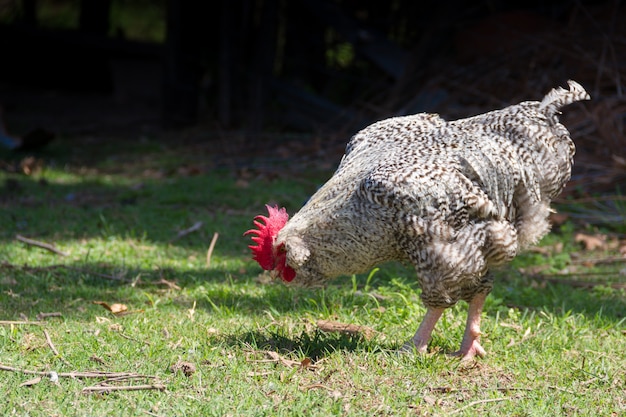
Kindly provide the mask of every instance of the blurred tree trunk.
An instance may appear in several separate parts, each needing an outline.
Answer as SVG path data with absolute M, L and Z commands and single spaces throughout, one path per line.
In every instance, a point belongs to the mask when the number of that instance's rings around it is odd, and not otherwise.
M 235 53 L 234 48 L 234 39 L 236 34 L 235 15 L 235 8 L 233 2 L 229 0 L 222 0 L 221 3 L 219 43 L 218 57 L 217 116 L 218 120 L 221 126 L 226 128 L 231 127 L 233 120 L 233 70 L 234 72 L 233 58 Z
M 86 33 L 105 36 L 108 34 L 110 27 L 110 14 L 111 0 L 81 0 L 80 4 L 79 25 L 80 31 Z
M 220 16 L 215 10 L 215 6 L 212 2 L 183 0 L 168 0 L 167 7 L 166 38 L 163 57 L 163 122 L 166 127 L 178 127 L 191 125 L 197 122 L 203 68 L 202 59 L 210 50 L 210 28 L 219 26 L 217 20 Z
M 276 40 L 278 20 L 278 5 L 276 0 L 266 0 L 262 2 L 256 2 L 256 8 L 255 13 L 258 18 L 258 23 L 254 29 L 251 41 L 250 66 L 252 70 L 249 81 L 249 103 L 248 134 L 254 137 L 262 130 L 265 110 L 267 106 L 269 90 L 275 62 Z

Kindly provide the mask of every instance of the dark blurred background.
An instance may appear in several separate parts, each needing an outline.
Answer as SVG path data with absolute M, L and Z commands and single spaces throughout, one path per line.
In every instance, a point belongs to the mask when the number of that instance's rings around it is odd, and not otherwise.
M 468 116 L 521 101 L 541 99 L 546 92 L 571 78 L 581 83 L 590 93 L 594 101 L 568 109 L 563 118 L 579 148 L 572 186 L 611 190 L 626 179 L 626 103 L 623 80 L 626 73 L 626 13 L 620 1 L 485 1 L 259 0 L 176 1 L 172 0 L 0 0 L 0 99 L 7 128 L 17 136 L 38 126 L 64 136 L 156 134 L 194 129 L 195 135 L 168 135 L 169 140 L 211 141 L 226 147 L 220 137 L 234 132 L 246 139 L 238 145 L 256 147 L 268 137 L 288 136 L 321 147 L 345 143 L 356 130 L 382 118 L 426 111 L 439 113 L 448 119 Z

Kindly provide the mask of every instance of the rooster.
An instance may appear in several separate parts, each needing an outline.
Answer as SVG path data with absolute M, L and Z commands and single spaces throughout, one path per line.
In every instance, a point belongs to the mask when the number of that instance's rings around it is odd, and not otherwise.
M 568 80 L 569 90 L 554 88 L 540 101 L 529 101 L 465 119 L 447 122 L 436 114 L 419 114 L 382 120 L 363 129 L 351 138 L 336 172 L 290 220 L 285 208 L 267 206 L 268 215 L 255 217 L 254 228 L 243 235 L 252 235 L 252 256 L 263 269 L 272 271 L 286 282 L 314 288 L 334 277 L 364 272 L 385 261 L 410 262 L 415 268 L 421 289 L 421 297 L 427 311 L 412 340 L 415 350 L 425 353 L 434 327 L 445 309 L 463 300 L 469 303 L 465 332 L 456 355 L 466 360 L 487 354 L 480 344 L 480 320 L 484 303 L 493 286 L 492 268 L 509 262 L 522 250 L 535 243 L 549 231 L 550 203 L 562 190 L 570 177 L 575 147 L 568 131 L 558 120 L 561 107 L 591 98 L 580 84 Z

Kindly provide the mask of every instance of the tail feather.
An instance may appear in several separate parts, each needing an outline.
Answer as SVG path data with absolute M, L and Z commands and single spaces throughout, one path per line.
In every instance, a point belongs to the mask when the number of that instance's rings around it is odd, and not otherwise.
M 567 80 L 570 90 L 566 90 L 561 87 L 553 89 L 544 97 L 539 106 L 539 110 L 549 118 L 555 117 L 561 108 L 578 101 L 589 100 L 590 96 L 580 84 L 572 80 Z

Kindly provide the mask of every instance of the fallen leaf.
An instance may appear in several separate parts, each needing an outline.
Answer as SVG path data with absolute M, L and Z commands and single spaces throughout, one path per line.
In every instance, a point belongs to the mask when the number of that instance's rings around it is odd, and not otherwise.
M 118 303 L 114 303 L 116 304 L 112 304 L 108 309 L 114 314 L 118 314 L 128 310 L 126 309 L 128 309 L 126 305 Z
M 437 399 L 434 397 L 429 395 L 425 395 L 423 398 L 424 402 L 426 402 L 428 405 L 433 406 L 436 404 Z
M 117 323 L 114 323 L 109 326 L 109 330 L 118 332 L 122 332 L 123 331 L 123 327 L 121 324 Z
M 24 382 L 19 385 L 19 387 L 28 386 L 32 386 L 38 384 L 40 381 L 41 383 L 42 377 L 40 376 L 34 378 Z
M 606 244 L 606 236 L 598 235 L 589 235 L 581 233 L 577 233 L 574 238 L 577 243 L 582 243 L 586 250 L 591 251 L 598 249 L 603 249 Z
M 171 372 L 176 373 L 180 370 L 185 376 L 189 377 L 195 373 L 196 371 L 196 366 L 192 363 L 184 361 L 179 361 L 171 366 L 170 368 Z
M 343 395 L 340 391 L 336 390 L 333 390 L 328 393 L 328 394 L 333 400 L 337 400 L 343 397 Z
M 124 312 L 128 310 L 128 308 L 126 305 L 119 303 L 115 303 L 111 305 L 105 302 L 99 301 L 93 301 L 93 305 L 94 304 L 100 305 L 114 314 L 119 314 Z

